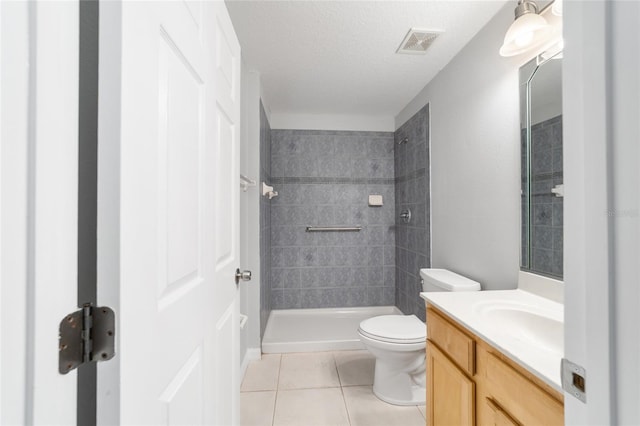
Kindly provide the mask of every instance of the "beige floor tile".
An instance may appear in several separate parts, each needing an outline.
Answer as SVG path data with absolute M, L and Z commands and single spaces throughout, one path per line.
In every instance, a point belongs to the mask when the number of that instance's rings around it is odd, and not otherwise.
M 334 353 L 341 386 L 366 385 L 372 385 L 374 376 L 375 358 L 367 351 L 343 351 Z
M 241 385 L 241 391 L 257 391 L 276 390 L 277 388 L 280 365 L 281 358 L 281 354 L 263 354 L 262 359 L 251 362 L 248 367 Z
M 255 392 L 240 392 L 240 426 L 271 426 L 275 407 L 276 391 L 259 391 Z
M 351 424 L 351 426 L 425 426 L 425 419 L 416 406 L 397 406 L 386 403 L 380 400 L 373 394 L 371 386 L 354 386 L 343 388 L 343 391 Z
M 418 406 L 418 408 L 423 417 L 426 419 L 426 405 L 421 405 L 423 406 Z
M 279 390 L 277 396 L 273 426 L 349 426 L 349 421 L 345 407 L 344 400 L 340 388 L 325 388 L 317 389 Z
M 333 387 L 339 387 L 340 385 L 334 358 L 332 352 L 318 352 L 316 353 L 303 353 L 283 354 L 282 357 L 278 389 L 280 390 Z

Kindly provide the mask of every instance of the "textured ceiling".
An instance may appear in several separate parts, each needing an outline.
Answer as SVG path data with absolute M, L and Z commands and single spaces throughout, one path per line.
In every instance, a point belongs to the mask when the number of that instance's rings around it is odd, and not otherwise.
M 263 1 L 227 0 L 227 5 L 243 50 L 243 56 L 248 67 L 261 73 L 264 94 L 273 113 L 340 114 L 381 115 L 394 116 L 409 102 L 504 5 L 506 1 L 459 1 Z M 411 27 L 432 30 L 445 30 L 424 55 L 401 55 L 394 53 Z

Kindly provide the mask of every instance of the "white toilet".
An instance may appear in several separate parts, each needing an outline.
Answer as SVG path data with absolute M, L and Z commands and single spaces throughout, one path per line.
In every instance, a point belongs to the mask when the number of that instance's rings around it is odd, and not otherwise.
M 373 391 L 378 398 L 386 402 L 397 405 L 424 405 L 426 398 L 426 371 L 425 354 L 426 332 L 425 324 L 414 315 L 384 315 L 367 319 L 361 322 L 358 331 L 359 337 L 365 346 L 376 358 Z M 479 283 L 447 270 L 441 269 L 421 269 L 420 274 L 423 280 L 423 292 L 439 291 L 480 291 Z

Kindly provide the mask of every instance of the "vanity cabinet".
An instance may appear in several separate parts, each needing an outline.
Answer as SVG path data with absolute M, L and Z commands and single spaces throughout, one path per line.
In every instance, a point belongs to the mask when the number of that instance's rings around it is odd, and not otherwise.
M 442 352 L 434 345 L 427 345 L 427 370 L 430 377 L 428 381 L 427 394 L 427 407 L 437 407 L 437 410 L 428 410 L 428 424 L 435 425 L 473 425 L 475 414 L 475 383 Z
M 562 394 L 549 386 L 433 306 L 427 304 L 427 426 L 462 425 L 562 425 L 564 421 Z

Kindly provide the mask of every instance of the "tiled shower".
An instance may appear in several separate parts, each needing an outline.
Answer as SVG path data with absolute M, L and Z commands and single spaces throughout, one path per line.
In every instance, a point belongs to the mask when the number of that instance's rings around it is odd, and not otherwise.
M 394 145 L 393 133 L 290 130 L 272 130 L 272 184 L 277 187 L 280 195 L 271 203 L 272 273 L 272 304 L 275 309 L 377 306 L 394 304 L 395 265 L 394 234 Z M 306 226 L 319 227 L 363 227 L 360 232 L 306 232 Z M 369 194 L 382 195 L 384 205 L 372 207 L 367 204 Z
M 429 108 L 427 104 L 395 132 L 396 147 L 394 156 L 395 180 L 396 268 L 396 305 L 406 314 L 414 314 L 424 321 L 425 317 L 424 301 L 417 296 L 422 289 L 419 268 L 431 267 L 430 246 L 430 196 L 429 173 Z M 411 218 L 408 222 L 400 216 L 404 212 L 411 212 Z
M 263 267 L 263 280 L 261 292 L 261 319 L 264 323 L 271 309 L 294 309 L 396 305 L 406 314 L 414 313 L 424 320 L 424 306 L 418 294 L 420 290 L 419 268 L 430 266 L 429 206 L 428 105 L 395 132 L 269 129 L 266 115 L 261 114 L 261 180 L 273 186 L 279 195 L 270 201 L 263 197 L 261 201 L 261 255 Z M 363 227 L 359 232 L 306 232 L 306 227 Z M 410 223 L 404 223 L 398 216 L 404 208 L 411 208 L 412 216 Z M 369 205 L 369 195 L 382 195 L 382 206 Z M 407 137 L 407 143 L 397 144 Z

